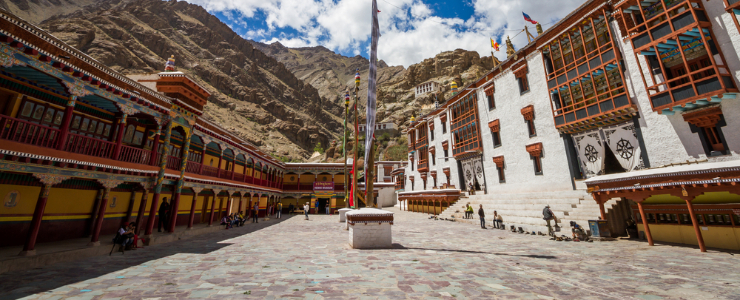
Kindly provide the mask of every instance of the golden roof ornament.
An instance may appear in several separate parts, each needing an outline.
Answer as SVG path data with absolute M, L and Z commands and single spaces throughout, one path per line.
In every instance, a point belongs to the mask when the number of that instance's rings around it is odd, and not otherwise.
M 506 48 L 507 58 L 510 57 L 516 53 L 514 52 L 516 52 L 512 43 L 510 40 L 509 36 L 507 36 L 506 44 L 507 50 Z

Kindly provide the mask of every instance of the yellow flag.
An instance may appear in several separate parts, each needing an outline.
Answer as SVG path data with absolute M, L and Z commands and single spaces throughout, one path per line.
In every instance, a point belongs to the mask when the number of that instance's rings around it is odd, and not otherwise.
M 499 47 L 500 45 L 492 39 L 491 40 L 491 45 L 494 50 L 495 48 L 495 51 L 499 51 Z

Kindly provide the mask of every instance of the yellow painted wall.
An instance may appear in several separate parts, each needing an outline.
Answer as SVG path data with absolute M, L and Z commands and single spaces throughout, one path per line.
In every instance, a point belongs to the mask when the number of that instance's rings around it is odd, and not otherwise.
M 334 176 L 334 182 L 337 183 L 341 184 L 345 182 L 343 174 L 337 174 L 335 175 Z
M 44 220 L 55 219 L 84 219 L 89 217 L 93 210 L 98 192 L 97 190 L 86 190 L 64 189 L 52 188 L 50 192 L 49 199 L 45 210 L 45 214 L 72 214 L 83 213 L 86 215 L 70 216 L 48 216 L 43 218 Z M 126 203 L 128 202 L 128 198 L 126 198 L 121 202 Z M 106 213 L 109 213 L 108 209 L 112 209 L 110 207 L 106 208 Z M 110 205 L 110 197 L 109 201 L 108 205 Z
M 235 166 L 234 171 L 238 174 L 243 174 L 244 170 L 244 166 L 241 165 L 237 163 Z
M 288 174 L 283 176 L 284 184 L 294 184 L 298 182 L 298 175 L 296 174 Z M 291 181 L 291 176 L 294 179 L 292 180 Z
M 17 199 L 17 204 L 13 207 L 0 206 L 0 221 L 26 221 L 31 220 L 31 216 L 25 217 L 11 217 L 6 215 L 28 214 L 33 215 L 35 208 L 41 188 L 42 187 L 7 185 L 3 184 L 0 187 L 0 195 L 4 204 L 6 196 L 13 191 L 19 191 L 19 196 Z
M 720 226 L 700 226 L 701 232 L 705 246 L 709 247 L 736 250 L 740 250 L 740 228 L 736 228 Z M 649 224 L 652 236 L 655 241 L 659 241 L 694 245 L 698 245 L 695 232 L 692 225 L 687 225 L 651 224 Z M 638 231 L 644 231 L 643 224 L 638 224 Z
M 313 183 L 315 180 L 315 175 L 313 174 L 302 174 L 300 178 L 300 183 L 304 184 L 305 183 Z
M 249 168 L 248 166 L 247 171 L 247 176 L 252 176 L 253 172 L 254 172 L 253 168 Z
M 265 196 L 264 196 L 260 198 L 259 207 L 261 209 L 265 209 L 267 206 L 267 202 L 268 198 Z
M 217 167 L 219 159 L 219 157 L 213 156 L 206 153 L 205 152 L 203 162 L 205 166 L 208 166 Z M 210 163 L 212 159 L 213 161 L 212 166 Z
M 262 176 L 262 173 L 259 171 L 255 169 L 254 172 L 254 178 L 259 179 L 260 179 L 260 176 Z

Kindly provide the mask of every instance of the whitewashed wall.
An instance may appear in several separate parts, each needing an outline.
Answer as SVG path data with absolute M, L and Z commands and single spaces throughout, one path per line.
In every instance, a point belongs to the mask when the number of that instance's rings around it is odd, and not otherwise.
M 494 78 L 495 91 L 494 95 L 496 108 L 489 111 L 486 97 L 482 88 L 478 90 L 478 106 L 480 117 L 480 127 L 484 152 L 483 161 L 488 189 L 488 193 L 525 193 L 573 190 L 563 140 L 555 128 L 547 87 L 545 71 L 540 53 L 536 52 L 526 57 L 528 68 L 529 91 L 520 95 L 516 77 L 511 70 L 507 70 Z M 542 175 L 535 175 L 533 162 L 525 146 L 539 142 L 543 143 Z M 530 138 L 527 125 L 521 113 L 521 109 L 531 104 L 534 108 L 534 122 L 537 135 Z M 500 129 L 501 147 L 494 148 L 492 134 L 487 124 L 496 119 L 500 119 Z M 491 158 L 504 155 L 506 183 L 499 183 L 497 169 Z

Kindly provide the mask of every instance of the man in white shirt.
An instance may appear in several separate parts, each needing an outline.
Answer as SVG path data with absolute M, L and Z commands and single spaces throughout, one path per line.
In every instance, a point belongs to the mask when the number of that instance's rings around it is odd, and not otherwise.
M 309 220 L 308 213 L 310 208 L 309 203 L 310 202 L 306 202 L 304 206 L 304 208 L 305 220 Z

